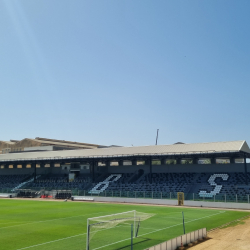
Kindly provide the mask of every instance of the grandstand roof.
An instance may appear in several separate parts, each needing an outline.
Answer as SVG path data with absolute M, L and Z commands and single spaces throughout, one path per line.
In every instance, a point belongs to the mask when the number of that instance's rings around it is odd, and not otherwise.
M 35 139 L 29 139 L 31 140 L 39 142 L 46 144 L 55 145 L 63 145 L 75 147 L 78 146 L 76 147 L 81 147 L 85 148 L 86 146 L 90 148 L 95 148 L 99 146 L 100 145 L 87 143 L 76 142 L 61 140 L 52 139 L 36 137 Z
M 208 154 L 225 153 L 231 154 L 236 153 L 246 153 L 249 158 L 250 156 L 250 150 L 248 144 L 243 140 L 241 141 L 222 142 L 202 143 L 184 144 L 162 145 L 145 146 L 131 147 L 113 147 L 105 148 L 85 149 L 57 151 L 36 152 L 24 153 L 21 152 L 19 153 L 6 154 L 0 155 L 0 160 L 5 162 L 9 161 L 28 160 L 40 160 L 52 158 L 56 159 L 59 158 L 64 158 L 68 159 L 73 158 L 106 158 L 113 157 L 140 156 L 161 156 L 165 155 L 169 156 L 174 155 L 193 155 L 200 154 L 204 155 Z

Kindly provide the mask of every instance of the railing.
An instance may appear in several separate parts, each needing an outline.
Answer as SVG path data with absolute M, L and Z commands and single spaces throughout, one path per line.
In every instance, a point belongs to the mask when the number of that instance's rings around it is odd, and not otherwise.
M 54 191 L 69 190 L 72 192 L 72 196 L 76 195 L 76 196 L 109 197 L 116 197 L 131 198 L 162 199 L 177 200 L 177 192 L 164 192 L 142 191 L 126 191 L 120 190 L 114 191 L 106 190 L 99 194 L 93 194 L 89 193 L 89 190 L 84 190 L 76 189 L 61 187 L 56 188 L 54 187 L 47 187 L 41 188 L 28 188 L 27 191 Z M 225 202 L 246 203 L 250 203 L 250 194 L 243 195 L 237 194 L 233 195 L 219 194 L 215 195 L 212 197 L 201 197 L 197 194 L 193 193 L 187 193 L 189 194 L 184 194 L 185 200 L 194 201 L 217 202 Z M 12 191 L 13 188 L 0 188 L 0 193 L 17 193 Z M 24 190 L 26 189 L 21 189 Z
M 206 228 L 203 228 L 180 236 L 169 240 L 159 244 L 146 249 L 147 250 L 174 250 L 178 248 L 176 247 L 184 246 L 190 243 L 194 242 L 198 240 L 202 240 L 207 236 L 207 232 Z

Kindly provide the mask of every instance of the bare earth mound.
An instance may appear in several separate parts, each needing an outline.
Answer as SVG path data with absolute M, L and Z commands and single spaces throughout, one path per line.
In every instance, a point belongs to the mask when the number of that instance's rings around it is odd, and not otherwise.
M 189 249 L 196 250 L 203 250 L 207 249 L 212 250 L 225 250 L 223 249 L 232 250 L 249 250 L 250 248 L 250 219 L 246 219 L 244 224 L 241 224 L 234 226 L 222 229 L 218 229 L 208 233 L 208 237 L 212 239 L 210 239 L 198 245 L 191 248 Z

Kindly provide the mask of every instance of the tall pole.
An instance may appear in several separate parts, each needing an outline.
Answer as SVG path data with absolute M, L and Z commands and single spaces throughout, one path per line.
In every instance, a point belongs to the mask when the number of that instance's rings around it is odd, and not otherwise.
M 185 225 L 184 216 L 184 212 L 182 210 L 183 223 L 183 229 L 185 235 Z
M 133 250 L 133 224 L 131 224 L 131 250 Z
M 159 129 L 157 129 L 156 144 L 157 146 L 158 138 L 158 133 Z
M 90 237 L 89 229 L 90 231 L 89 223 L 89 219 L 87 219 L 87 237 L 86 246 L 86 250 L 89 250 L 89 235 Z

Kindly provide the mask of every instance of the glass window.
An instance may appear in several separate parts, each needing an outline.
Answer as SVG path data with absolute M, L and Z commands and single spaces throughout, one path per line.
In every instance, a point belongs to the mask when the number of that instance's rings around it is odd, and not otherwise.
M 172 164 L 176 164 L 176 160 L 174 159 L 168 159 L 164 162 L 167 164 L 171 165 Z
M 229 164 L 230 163 L 230 159 L 216 159 L 216 164 Z
M 211 164 L 211 159 L 198 159 L 198 164 Z
M 110 166 L 119 166 L 119 162 L 117 161 L 111 161 L 110 164 Z
M 239 159 L 235 159 L 235 163 L 244 163 L 244 158 L 237 158 Z
M 181 164 L 193 164 L 193 160 L 191 159 L 182 159 L 181 162 Z
M 128 160 L 124 160 L 123 163 L 123 165 L 132 165 L 132 162 Z
M 153 159 L 152 161 L 152 165 L 161 165 L 161 161 L 157 159 Z
M 145 161 L 138 160 L 137 163 L 137 165 L 145 165 Z

